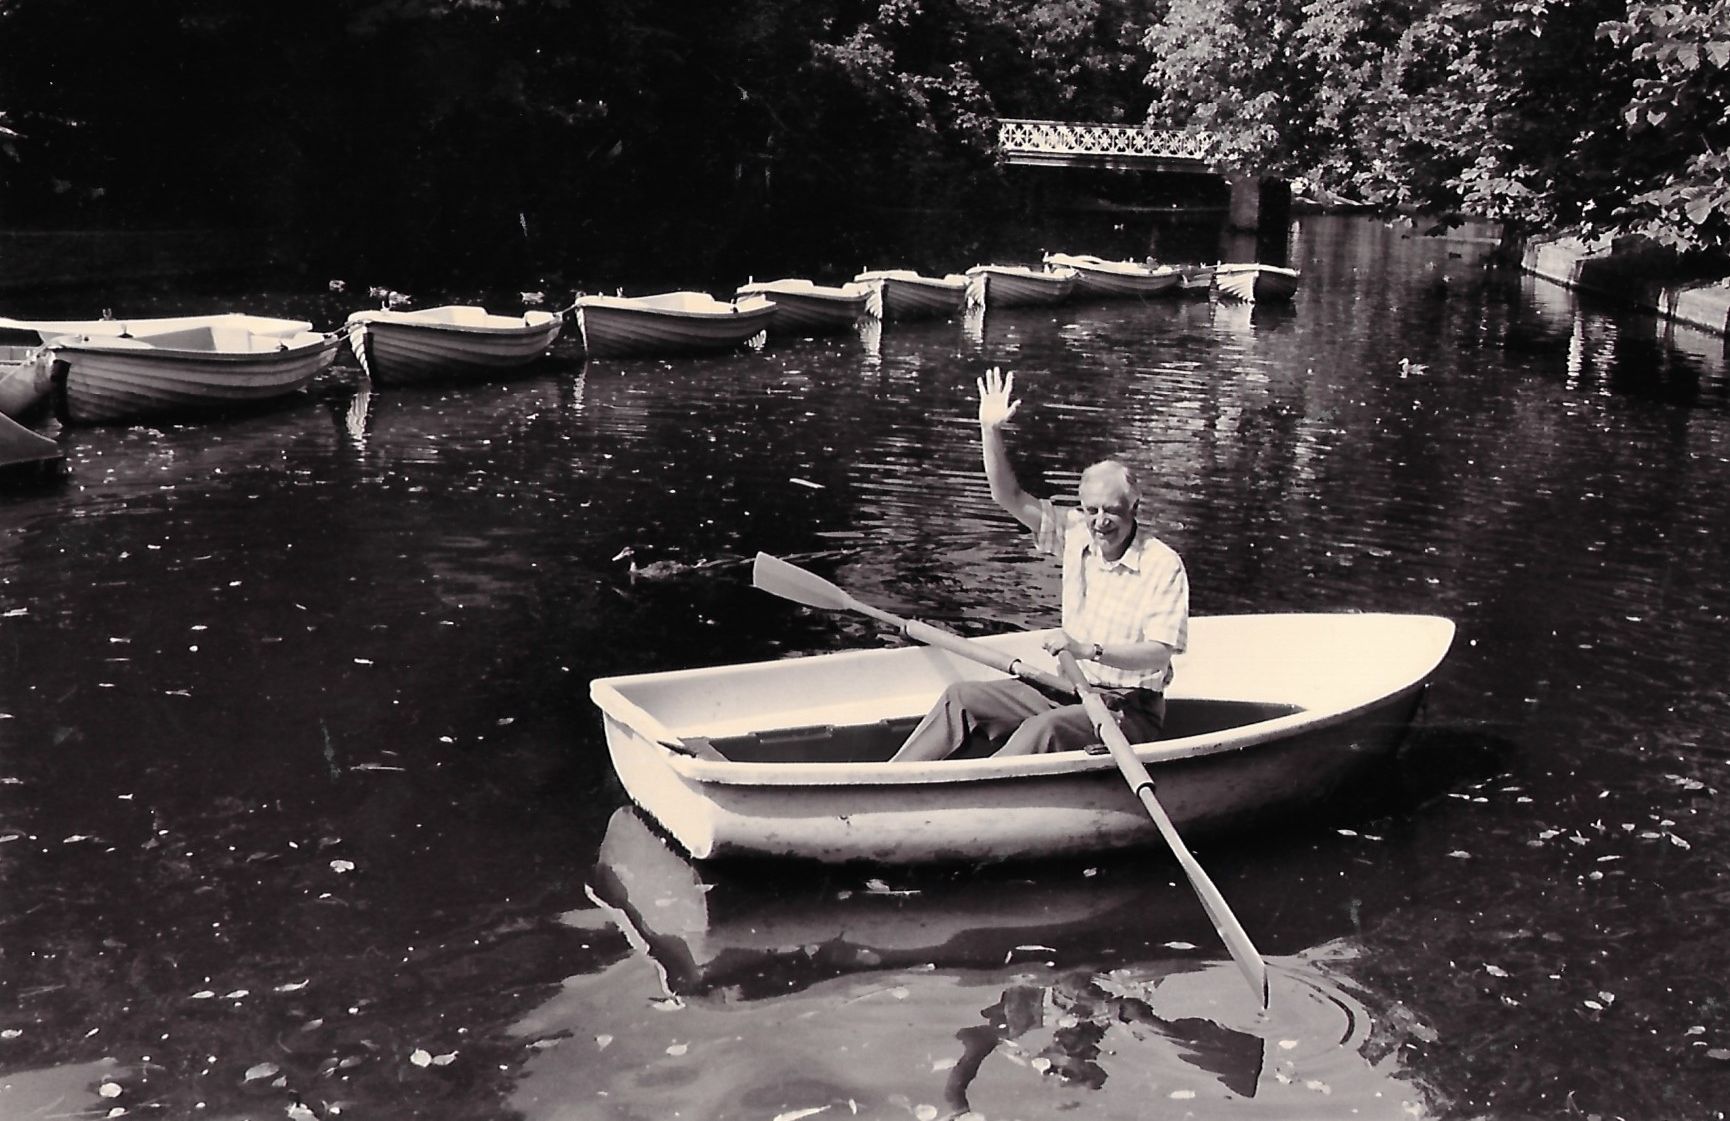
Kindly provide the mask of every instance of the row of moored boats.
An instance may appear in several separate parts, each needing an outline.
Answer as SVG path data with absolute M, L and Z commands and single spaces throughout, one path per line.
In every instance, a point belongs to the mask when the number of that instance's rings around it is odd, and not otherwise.
M 568 309 L 503 316 L 472 305 L 355 312 L 337 332 L 319 332 L 309 322 L 236 313 L 144 319 L 30 320 L 0 318 L 0 466 L 59 459 L 59 444 L 26 426 L 51 412 L 64 424 L 124 423 L 155 418 L 181 418 L 266 404 L 298 394 L 333 363 L 345 340 L 370 378 L 377 384 L 488 378 L 520 369 L 546 354 L 573 313 L 589 358 L 668 355 L 725 351 L 768 336 L 807 337 L 844 332 L 860 322 L 949 318 L 975 308 L 1049 306 L 1071 301 L 1210 294 L 1245 301 L 1290 299 L 1299 278 L 1294 270 L 1255 264 L 1177 266 L 1048 253 L 1040 266 L 981 265 L 960 273 L 933 277 L 909 270 L 870 270 L 837 287 L 791 278 L 742 284 L 728 301 L 694 290 L 639 296 L 580 296 Z

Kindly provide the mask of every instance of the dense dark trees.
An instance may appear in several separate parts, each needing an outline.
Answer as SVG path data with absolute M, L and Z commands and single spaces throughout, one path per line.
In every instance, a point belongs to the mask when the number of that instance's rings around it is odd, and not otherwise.
M 998 201 L 1005 182 L 993 159 L 995 117 L 1152 121 L 1217 133 L 1225 157 L 1261 172 L 1304 177 L 1355 198 L 1430 213 L 1473 213 L 1528 226 L 1579 224 L 1645 232 L 1687 249 L 1722 249 L 1730 239 L 1730 0 L 804 0 L 257 0 L 0 0 L 0 223 L 13 227 L 231 225 L 271 229 L 285 256 L 313 267 L 412 267 L 428 274 L 511 277 L 582 270 L 582 262 L 675 245 L 684 276 L 750 261 L 771 268 L 775 246 L 848 261 L 909 211 Z

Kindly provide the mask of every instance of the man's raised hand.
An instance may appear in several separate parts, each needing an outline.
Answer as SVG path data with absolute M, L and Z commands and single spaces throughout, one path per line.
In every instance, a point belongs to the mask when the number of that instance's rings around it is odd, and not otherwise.
M 994 429 L 1006 424 L 1018 410 L 1020 402 L 1012 400 L 1013 388 L 1013 373 L 1004 374 L 998 367 L 990 367 L 977 382 L 979 397 L 979 421 L 983 428 Z

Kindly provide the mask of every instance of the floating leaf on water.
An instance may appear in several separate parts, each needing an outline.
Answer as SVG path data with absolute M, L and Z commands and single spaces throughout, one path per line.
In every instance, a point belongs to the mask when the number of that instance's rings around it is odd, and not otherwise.
M 921 1104 L 914 1111 L 914 1115 L 917 1121 L 935 1121 L 939 1113 L 938 1109 L 934 1106 L 929 1104 Z
M 433 1057 L 432 1062 L 434 1066 L 445 1066 L 451 1064 L 457 1057 L 457 1052 L 444 1053 Z
M 206 999 L 211 999 L 217 996 L 215 992 L 207 989 L 198 991 L 191 995 L 190 999 L 195 999 L 199 1000 Z
M 1598 998 L 1608 1005 L 1614 1002 L 1615 998 L 1614 994 L 1607 991 L 1599 991 L 1597 994 Z
M 1486 972 L 1495 977 L 1502 978 L 1510 976 L 1504 969 L 1492 964 L 1486 964 L 1484 967 Z
M 685 1043 L 677 1043 L 669 1045 L 666 1049 L 666 1054 L 673 1056 L 684 1056 L 688 1051 L 689 1045 Z
M 614 1037 L 610 1034 L 603 1034 L 595 1035 L 595 1042 L 598 1049 L 604 1050 L 614 1041 Z
M 1041 1073 L 1048 1071 L 1051 1067 L 1051 1061 L 1042 1057 L 1036 1057 L 1030 1061 L 1029 1065 L 1035 1070 Z
M 341 874 L 352 872 L 355 868 L 355 864 L 351 861 L 341 859 L 330 861 L 330 867 L 332 871 Z
M 410 1062 L 418 1067 L 426 1067 L 431 1065 L 432 1059 L 432 1055 L 426 1050 L 417 1048 L 410 1055 Z
M 1453 858 L 1462 859 L 1471 859 L 1471 854 L 1464 850 L 1455 850 L 1447 854 L 1447 855 Z
M 794 484 L 812 489 L 825 489 L 824 485 L 816 483 L 797 477 L 790 477 L 789 481 Z
M 1691 845 L 1683 839 L 1673 834 L 1668 834 L 1668 838 L 1672 844 L 1685 850 L 1690 849 Z
M 1170 941 L 1163 944 L 1164 948 L 1183 951 L 1193 950 L 1197 948 L 1195 944 L 1190 943 L 1183 941 Z
M 280 1073 L 280 1069 L 275 1063 L 265 1062 L 254 1065 L 247 1069 L 243 1077 L 243 1081 L 248 1082 L 271 1078 Z
M 931 1068 L 934 1072 L 952 1069 L 957 1065 L 957 1060 L 952 1057 L 935 1060 Z
M 120 1096 L 124 1089 L 118 1084 L 112 1081 L 105 1081 L 99 1087 L 98 1092 L 101 1097 L 111 1099 Z
M 10 1040 L 18 1038 L 24 1033 L 21 1029 L 11 1028 L 0 1030 L 0 1040 Z
M 1716 1048 L 1706 1050 L 1705 1054 L 1714 1060 L 1730 1062 L 1730 1049 Z
M 1604 1005 L 1595 1000 L 1589 999 L 1582 1001 L 1586 1007 L 1599 1012 L 1604 1011 Z
M 1169 1097 L 1174 1100 L 1193 1100 L 1196 1096 L 1195 1091 L 1186 1089 L 1171 1091 Z

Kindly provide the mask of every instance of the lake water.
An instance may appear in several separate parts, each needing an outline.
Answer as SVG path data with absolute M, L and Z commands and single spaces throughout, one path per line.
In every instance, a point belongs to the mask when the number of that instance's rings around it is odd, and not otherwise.
M 638 1118 L 1453 1117 L 1720 1118 L 1730 1071 L 1730 822 L 1721 810 L 1730 647 L 1730 385 L 1724 339 L 1581 303 L 1565 290 L 1484 264 L 1485 242 L 1364 219 L 1304 218 L 1289 247 L 1304 284 L 1291 308 L 1166 301 L 991 314 L 984 322 L 916 324 L 706 360 L 583 362 L 573 337 L 532 373 L 497 385 L 366 390 L 351 361 L 286 410 L 206 424 L 71 430 L 65 481 L 0 496 L 0 1117 Z M 748 558 L 760 549 L 800 562 L 873 604 L 975 633 L 1054 622 L 1058 578 L 989 500 L 978 466 L 973 380 L 993 363 L 1014 369 L 1025 401 L 1009 439 L 1028 488 L 1066 494 L 1091 459 L 1121 453 L 1146 469 L 1149 525 L 1187 558 L 1195 611 L 1425 611 L 1455 618 L 1460 633 L 1383 799 L 1340 818 L 1196 848 L 1273 969 L 1273 1010 L 1259 1016 L 1173 862 L 1156 851 L 1091 862 L 919 871 L 692 867 L 624 807 L 586 691 L 592 677 L 897 643 L 864 617 L 804 611 L 750 588 Z M 333 324 L 364 301 L 323 291 L 230 293 L 228 302 Z M 623 548 L 692 570 L 633 579 Z

